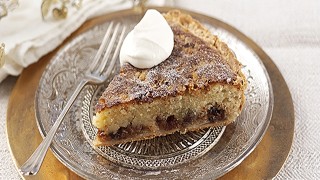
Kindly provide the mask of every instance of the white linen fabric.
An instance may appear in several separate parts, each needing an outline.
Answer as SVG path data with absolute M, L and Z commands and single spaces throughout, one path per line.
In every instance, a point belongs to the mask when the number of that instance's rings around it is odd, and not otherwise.
M 280 172 L 274 179 L 320 179 L 320 146 L 319 139 L 320 119 L 320 112 L 319 108 L 320 100 L 320 88 L 319 84 L 320 68 L 320 1 L 316 0 L 310 0 L 306 1 L 298 0 L 288 0 L 284 1 L 272 0 L 262 0 L 258 1 L 246 0 L 239 1 L 227 0 L 199 0 L 195 1 L 187 0 L 178 0 L 174 1 L 166 1 L 176 6 L 206 14 L 222 20 L 235 27 L 251 38 L 261 46 L 273 60 L 280 70 L 286 81 L 292 94 L 295 110 L 295 135 L 291 151 L 287 160 Z M 0 86 L 0 157 L 2 164 L 0 167 L 0 179 L 19 179 L 19 176 L 13 165 L 6 142 L 4 129 L 5 123 L 5 115 L 8 99 L 16 78 L 9 77 Z M 25 67 L 30 61 L 20 61 L 25 63 Z M 0 32 L 4 32 L 1 29 L 2 19 L 0 22 Z M 4 38 L 0 34 L 0 41 Z
M 8 99 L 10 95 L 14 85 L 16 81 L 16 78 L 12 77 L 7 77 L 0 85 L 0 160 L 1 164 L 0 167 L 0 180 L 11 180 L 20 179 L 19 173 L 18 172 L 15 167 L 8 145 L 6 134 L 6 115 Z
M 31 2 L 27 0 L 20 0 L 19 5 L 16 9 L 8 14 L 8 16 L 0 20 L 0 42 L 5 43 L 5 63 L 4 67 L 0 68 L 0 82 L 8 75 L 6 74 L 16 75 L 20 74 L 23 68 L 39 60 L 39 58 L 56 48 L 67 37 L 89 18 L 120 8 L 119 6 L 124 6 L 128 7 L 129 1 L 119 0 L 105 1 L 107 0 L 83 0 L 83 7 L 78 10 L 75 8 L 69 8 L 68 12 L 67 19 L 55 20 L 49 16 L 48 20 L 43 21 L 41 14 L 41 0 L 35 0 Z

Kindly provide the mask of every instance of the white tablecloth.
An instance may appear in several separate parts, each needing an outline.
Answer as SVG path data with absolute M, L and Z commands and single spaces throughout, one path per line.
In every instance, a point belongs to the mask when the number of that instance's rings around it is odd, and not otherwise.
M 320 72 L 320 1 L 316 0 L 300 1 L 302 0 L 289 0 L 285 1 L 271 0 L 262 0 L 258 1 L 246 0 L 239 1 L 223 0 L 213 0 L 215 1 L 202 0 L 192 1 L 179 0 L 174 2 L 176 6 L 200 12 L 220 19 L 235 27 L 251 38 L 261 46 L 274 61 L 282 73 L 290 89 L 294 103 L 296 120 L 295 129 L 295 136 L 291 152 L 284 166 L 275 179 L 320 179 L 320 145 L 319 141 L 320 117 L 320 112 L 319 108 L 320 100 L 320 86 L 318 81 Z M 0 158 L 1 162 L 0 169 L 0 179 L 20 179 L 11 158 L 6 140 L 5 129 L 7 102 L 11 91 L 17 78 L 10 77 L 0 84 Z

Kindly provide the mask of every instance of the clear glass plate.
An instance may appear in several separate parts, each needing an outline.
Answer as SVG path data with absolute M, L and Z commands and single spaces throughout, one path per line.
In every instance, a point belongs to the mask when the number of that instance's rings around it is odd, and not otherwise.
M 242 70 L 248 80 L 248 87 L 246 91 L 246 102 L 242 113 L 235 122 L 225 127 L 218 127 L 181 135 L 177 133 L 169 136 L 139 142 L 123 144 L 111 147 L 104 147 L 96 148 L 92 146 L 92 141 L 97 130 L 91 125 L 91 119 L 94 113 L 94 104 L 106 85 L 119 70 L 119 63 L 105 84 L 99 86 L 95 85 L 87 85 L 80 94 L 61 125 L 53 141 L 51 148 L 56 157 L 65 165 L 79 175 L 87 179 L 109 179 L 113 178 L 124 179 L 151 179 L 155 178 L 160 179 L 210 179 L 220 177 L 238 165 L 246 157 L 250 154 L 263 137 L 270 121 L 273 105 L 273 96 L 271 84 L 267 73 L 258 54 L 247 41 L 245 36 L 233 28 L 218 20 L 199 14 L 189 12 L 193 17 L 201 22 L 214 34 L 227 43 L 244 66 Z M 109 22 L 107 19 L 104 23 L 96 24 L 87 31 L 66 43 L 51 60 L 43 74 L 36 94 L 35 107 L 38 126 L 41 134 L 45 136 L 52 126 L 66 102 L 83 76 L 85 71 L 98 48 Z M 132 11 L 124 11 L 107 15 L 114 21 L 120 21 L 126 24 L 132 29 L 142 16 Z

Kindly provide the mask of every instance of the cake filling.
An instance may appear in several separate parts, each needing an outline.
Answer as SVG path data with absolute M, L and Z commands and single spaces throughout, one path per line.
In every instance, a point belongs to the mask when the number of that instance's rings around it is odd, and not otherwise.
M 156 124 L 157 128 L 161 131 L 177 130 L 179 128 L 180 132 L 184 132 L 186 127 L 187 127 L 192 124 L 196 125 L 197 124 L 209 124 L 214 122 L 221 121 L 225 120 L 225 110 L 218 106 L 212 106 L 207 111 L 207 113 L 206 117 L 208 118 L 199 118 L 198 116 L 198 119 L 194 117 L 194 112 L 190 111 L 184 116 L 182 120 L 178 120 L 174 115 L 170 115 L 166 118 L 162 118 L 158 116 L 156 118 Z M 106 140 L 110 139 L 115 140 L 119 140 L 124 139 L 145 133 L 147 134 L 152 132 L 152 130 L 151 129 L 141 125 L 137 125 L 135 126 L 131 124 L 126 127 L 122 127 L 118 129 L 115 133 L 111 133 L 107 134 L 103 131 L 99 130 L 98 134 L 99 138 Z
M 207 110 L 207 115 L 208 121 L 213 122 L 220 121 L 225 119 L 225 110 L 221 108 L 215 106 L 211 107 L 211 108 Z

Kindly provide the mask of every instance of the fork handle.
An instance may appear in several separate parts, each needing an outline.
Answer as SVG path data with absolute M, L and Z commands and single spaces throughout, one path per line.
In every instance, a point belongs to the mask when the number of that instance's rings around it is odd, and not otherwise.
M 58 128 L 60 125 L 66 114 L 69 110 L 71 106 L 74 102 L 75 100 L 78 96 L 80 92 L 83 88 L 89 81 L 87 80 L 81 80 L 76 89 L 67 102 L 67 103 L 58 117 L 58 118 L 50 130 L 47 135 L 43 140 L 42 142 L 30 157 L 20 168 L 19 170 L 22 174 L 23 175 L 35 175 L 39 170 L 43 161 L 47 151 Z

